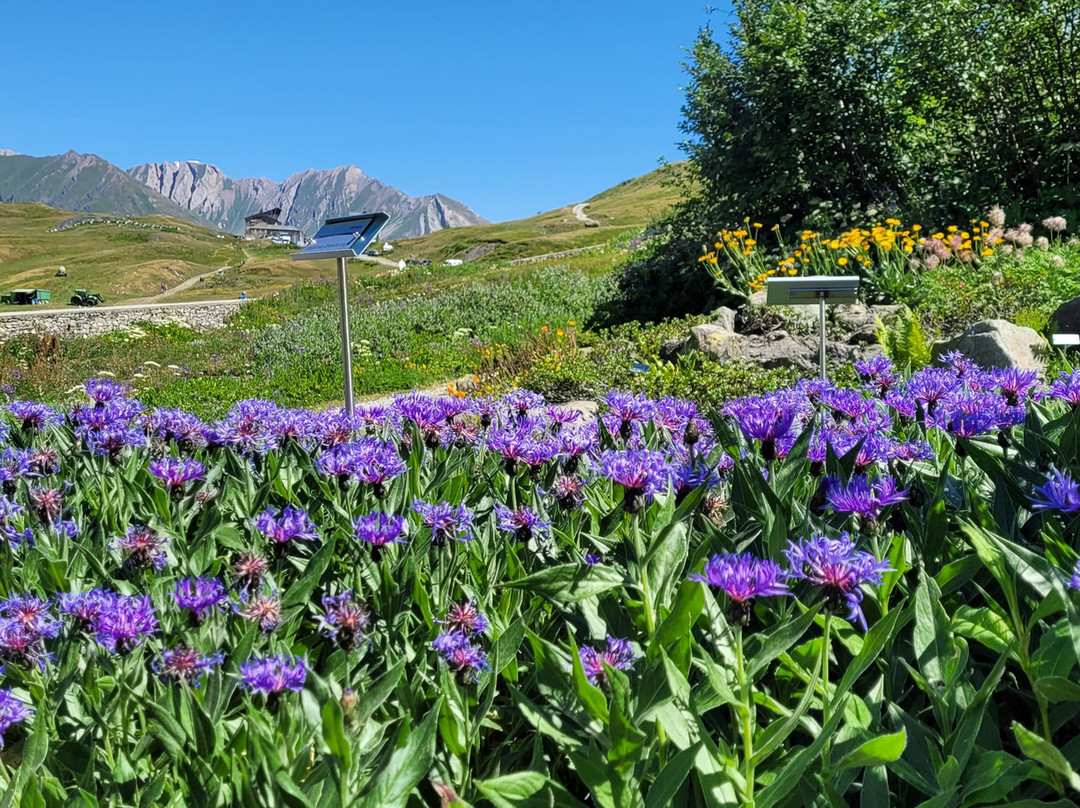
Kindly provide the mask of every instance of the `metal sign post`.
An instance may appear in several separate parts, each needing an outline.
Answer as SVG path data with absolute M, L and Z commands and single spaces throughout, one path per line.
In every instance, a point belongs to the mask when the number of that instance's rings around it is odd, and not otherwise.
M 346 262 L 348 258 L 360 255 L 377 236 L 390 217 L 386 213 L 379 212 L 327 219 L 310 244 L 290 257 L 294 260 L 303 261 L 312 260 L 337 259 L 343 371 L 345 411 L 351 416 L 354 411 L 354 396 L 351 351 L 351 341 L 349 328 Z
M 807 277 L 771 278 L 767 281 L 767 305 L 812 305 L 817 302 L 819 309 L 819 339 L 820 377 L 826 380 L 826 303 L 835 304 L 851 304 L 857 301 L 858 276 L 805 276 Z

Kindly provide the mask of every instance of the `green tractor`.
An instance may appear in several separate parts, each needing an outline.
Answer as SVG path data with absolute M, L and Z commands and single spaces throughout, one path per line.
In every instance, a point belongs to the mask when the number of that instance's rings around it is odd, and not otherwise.
M 71 305 L 78 306 L 95 306 L 106 301 L 102 295 L 96 293 L 92 293 L 83 289 L 76 289 L 70 301 Z

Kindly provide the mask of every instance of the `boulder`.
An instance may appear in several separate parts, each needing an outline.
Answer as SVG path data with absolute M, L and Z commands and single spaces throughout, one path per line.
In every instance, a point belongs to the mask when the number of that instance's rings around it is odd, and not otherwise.
M 711 324 L 696 325 L 690 329 L 690 339 L 687 347 L 701 352 L 716 359 L 721 360 L 733 358 L 738 353 L 741 337 L 730 330 Z
M 832 306 L 833 322 L 845 332 L 858 332 L 868 329 L 873 330 L 877 323 L 875 312 L 865 304 L 860 302 L 854 304 Z
M 711 324 L 715 325 L 730 332 L 736 332 L 736 311 L 728 307 L 724 306 L 717 309 L 711 313 Z
M 665 361 L 674 362 L 677 357 L 684 353 L 687 347 L 688 341 L 687 339 L 674 338 L 663 341 L 659 353 L 660 358 Z
M 1038 333 L 1030 328 L 1018 326 L 1005 320 L 992 319 L 975 323 L 958 336 L 946 341 L 935 343 L 931 354 L 940 365 L 942 355 L 952 351 L 958 351 L 984 367 L 1015 367 L 1043 372 L 1045 368 L 1046 343 Z

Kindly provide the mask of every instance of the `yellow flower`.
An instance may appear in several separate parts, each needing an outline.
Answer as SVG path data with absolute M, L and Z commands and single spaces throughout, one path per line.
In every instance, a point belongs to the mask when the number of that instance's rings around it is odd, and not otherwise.
M 913 232 L 917 232 L 921 230 L 922 226 L 918 224 L 914 224 L 911 228 Z
M 947 229 L 948 233 L 953 233 L 957 232 L 958 228 L 958 227 L 954 225 L 950 225 Z
M 845 266 L 848 262 L 848 261 L 847 257 L 840 257 L 837 262 L 839 266 Z
M 749 247 L 756 245 L 756 240 L 751 238 L 749 238 L 745 240 L 744 244 Z
M 753 226 L 755 228 L 760 228 L 764 226 L 760 223 L 753 223 L 752 227 Z

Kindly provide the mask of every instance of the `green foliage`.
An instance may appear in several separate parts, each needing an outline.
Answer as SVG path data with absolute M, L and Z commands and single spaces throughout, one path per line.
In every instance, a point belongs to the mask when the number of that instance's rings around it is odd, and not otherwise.
M 887 327 L 879 321 L 877 332 L 879 342 L 883 347 L 887 356 L 899 366 L 917 370 L 930 364 L 932 344 L 922 329 L 917 317 L 905 306 L 899 313 L 892 327 Z
M 1034 214 L 1073 212 L 1080 201 L 1073 185 L 1072 142 L 1080 128 L 1080 78 L 1072 69 L 1080 10 L 1069 0 L 1052 0 L 1043 4 L 972 2 L 950 5 L 930 0 L 820 0 L 796 5 L 739 1 L 729 51 L 718 45 L 709 29 L 702 31 L 693 49 L 683 124 L 690 153 L 717 224 L 732 224 L 747 214 L 770 224 L 831 228 L 900 211 L 907 217 L 947 222 L 973 205 L 1014 204 Z
M 946 264 L 923 273 L 919 284 L 900 299 L 917 311 L 924 325 L 933 332 L 945 335 L 957 333 L 977 321 L 992 318 L 1005 319 L 1041 330 L 1045 328 L 1050 316 L 1061 303 L 1080 294 L 1080 244 L 1064 244 L 1048 250 L 1028 249 L 1007 254 L 999 253 L 989 258 L 975 271 L 964 265 Z

